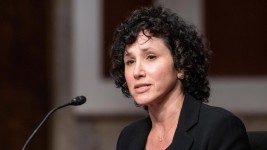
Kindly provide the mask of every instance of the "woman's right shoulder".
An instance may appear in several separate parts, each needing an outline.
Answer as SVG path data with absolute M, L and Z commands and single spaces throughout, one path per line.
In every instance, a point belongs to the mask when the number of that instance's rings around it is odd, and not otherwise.
M 130 124 L 123 129 L 120 134 L 117 143 L 117 150 L 124 149 L 128 149 L 128 147 L 132 141 L 136 141 L 136 140 L 142 143 L 142 141 L 143 135 L 148 134 L 150 130 L 151 127 L 150 118 L 147 117 L 147 118 L 136 121 Z M 142 139 L 139 139 L 140 137 Z M 138 139 L 136 139 L 137 137 Z
M 147 126 L 147 128 L 151 128 L 151 122 L 149 117 L 148 117 L 141 119 L 134 122 L 130 124 L 123 128 L 123 131 L 122 129 L 121 134 L 131 135 L 135 133 L 137 133 L 141 130 L 144 130 Z

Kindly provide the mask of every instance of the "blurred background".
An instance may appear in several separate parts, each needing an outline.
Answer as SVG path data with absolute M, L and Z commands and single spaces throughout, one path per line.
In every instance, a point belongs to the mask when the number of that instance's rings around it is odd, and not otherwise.
M 141 6 L 147 6 L 160 4 L 169 8 L 176 12 L 188 22 L 197 26 L 197 30 L 206 36 L 214 53 L 210 72 L 211 92 L 210 104 L 226 108 L 238 116 L 245 124 L 248 131 L 267 130 L 267 64 L 266 60 L 267 52 L 266 46 L 267 40 L 267 1 L 263 0 L 167 0 L 135 0 L 131 1 L 115 0 L 1 0 L 0 5 L 0 93 L 2 98 L 0 108 L 0 117 L 1 121 L 0 132 L 0 149 L 13 150 L 21 149 L 24 143 L 49 110 L 56 106 L 69 102 L 72 98 L 78 95 L 83 95 L 87 97 L 87 103 L 79 107 L 69 107 L 58 111 L 47 121 L 30 144 L 28 149 L 49 150 L 106 150 L 115 149 L 118 136 L 122 128 L 133 121 L 144 117 L 146 112 L 141 108 L 136 108 L 132 99 L 126 99 L 114 85 L 112 80 L 108 75 L 110 63 L 108 55 L 114 29 L 132 10 Z

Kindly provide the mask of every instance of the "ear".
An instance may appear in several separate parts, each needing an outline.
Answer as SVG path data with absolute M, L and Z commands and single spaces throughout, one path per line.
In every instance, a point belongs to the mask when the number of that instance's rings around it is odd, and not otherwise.
M 184 79 L 184 70 L 179 70 L 178 69 L 177 74 L 178 79 L 182 79 L 180 80 Z

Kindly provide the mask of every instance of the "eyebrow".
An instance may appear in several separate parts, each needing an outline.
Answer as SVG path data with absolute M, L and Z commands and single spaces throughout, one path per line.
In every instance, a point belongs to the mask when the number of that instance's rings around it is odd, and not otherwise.
M 144 48 L 140 50 L 144 52 L 151 50 L 149 49 L 153 49 L 155 48 L 147 47 L 149 48 Z M 129 52 L 126 50 L 125 49 L 124 56 L 128 56 L 131 55 L 131 52 Z

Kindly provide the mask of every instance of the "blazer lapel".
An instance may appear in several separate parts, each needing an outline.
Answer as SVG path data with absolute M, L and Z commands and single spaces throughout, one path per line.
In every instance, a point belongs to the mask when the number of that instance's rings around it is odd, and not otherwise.
M 172 143 L 167 149 L 168 150 L 190 150 L 190 148 L 193 142 L 193 138 L 191 136 L 184 132 L 176 131 L 175 136 Z
M 150 118 L 149 117 L 145 119 L 145 122 L 143 126 L 142 126 L 137 130 L 136 131 L 135 135 L 136 135 L 131 142 L 128 150 L 144 150 L 146 145 L 147 138 L 150 131 L 152 125 L 151 122 Z
M 183 150 L 190 150 L 190 148 L 192 145 L 194 141 L 193 136 L 192 138 L 188 132 L 188 131 L 196 125 L 198 121 L 199 116 L 199 112 L 200 108 L 202 102 L 198 101 L 189 95 L 185 95 L 185 97 L 180 115 L 177 129 L 176 130 L 172 143 L 168 148 L 167 150 L 178 150 L 176 149 Z
M 178 150 L 176 149 L 183 150 L 190 150 L 191 147 L 194 141 L 193 137 L 187 132 L 195 126 L 197 124 L 199 116 L 199 111 L 201 106 L 201 102 L 196 100 L 192 97 L 189 95 L 185 95 L 185 97 L 180 115 L 177 129 L 176 129 L 174 137 L 172 143 L 167 149 L 168 150 Z M 144 120 L 145 122 L 141 127 L 137 129 L 134 137 L 130 143 L 129 149 L 127 150 L 141 150 L 145 149 L 146 141 L 152 125 L 149 117 Z

